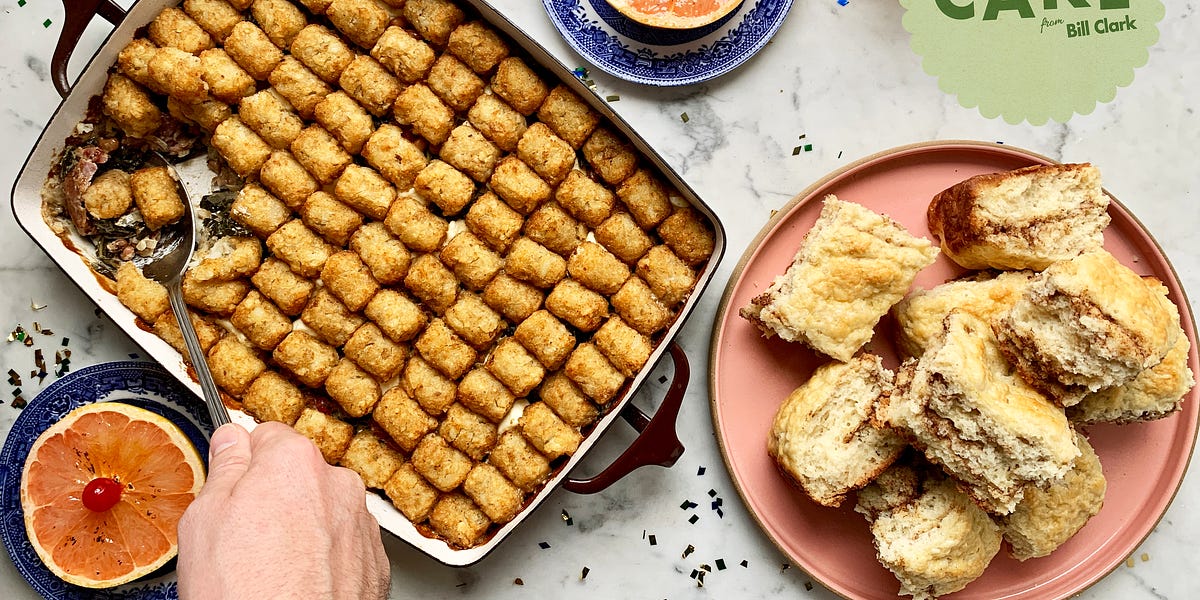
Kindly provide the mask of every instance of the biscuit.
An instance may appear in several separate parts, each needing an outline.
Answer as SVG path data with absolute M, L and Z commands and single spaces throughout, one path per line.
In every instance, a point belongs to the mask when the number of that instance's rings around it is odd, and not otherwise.
M 867 517 L 879 561 L 900 580 L 899 595 L 911 595 L 914 600 L 926 600 L 961 590 L 981 575 L 999 551 L 1002 538 L 997 525 L 948 479 L 917 475 L 910 467 L 896 465 L 860 493 L 856 510 Z
M 1180 330 L 1175 344 L 1159 363 L 1141 372 L 1129 382 L 1085 395 L 1079 403 L 1067 408 L 1068 418 L 1073 422 L 1082 424 L 1113 423 L 1119 424 L 1164 418 L 1178 411 L 1183 398 L 1195 383 L 1194 376 L 1188 364 L 1191 343 L 1187 336 Z M 1169 290 L 1155 281 L 1147 281 L 1161 295 L 1166 296 Z
M 896 343 L 905 357 L 919 357 L 943 331 L 943 321 L 950 311 L 957 308 L 971 313 L 989 323 L 1007 313 L 1028 285 L 1034 271 L 1007 271 L 1003 272 L 982 272 L 960 279 L 947 282 L 927 290 L 917 289 L 892 307 L 891 313 L 898 325 Z
M 1124 384 L 1163 359 L 1180 335 L 1178 312 L 1170 301 L 1104 250 L 1097 250 L 1052 265 L 1035 278 L 1007 315 L 999 320 L 996 327 L 1001 349 L 1024 379 L 1065 406 L 1076 404 L 1089 392 Z
M 1111 220 L 1106 210 L 1110 201 L 1101 189 L 1099 170 L 1087 163 L 1025 167 L 1014 171 L 974 176 L 936 195 L 927 210 L 930 233 L 940 240 L 942 249 L 950 259 L 966 268 L 1027 269 L 1042 270 L 1055 261 L 1067 259 L 1100 247 L 1103 241 L 1102 233 Z
M 846 361 L 873 336 L 875 325 L 891 306 L 902 299 L 919 270 L 933 263 L 939 251 L 927 240 L 914 237 L 898 223 L 856 204 L 827 196 L 820 216 L 805 238 L 786 272 L 775 279 L 766 290 L 740 311 L 741 316 L 751 321 L 768 337 L 778 335 L 784 340 L 804 343 L 838 360 Z
M 987 323 L 965 311 L 952 311 L 945 319 L 945 333 L 917 360 L 909 359 L 897 374 L 896 391 L 878 404 L 876 417 L 883 423 L 902 430 L 931 461 L 942 465 L 980 505 L 990 512 L 1003 515 L 1013 512 L 1028 485 L 1042 485 L 1055 481 L 1068 471 L 1079 452 L 1074 441 L 1074 433 L 1062 410 L 1012 373 Z
M 1085 437 L 1077 432 L 1076 443 L 1082 454 L 1076 458 L 1070 471 L 1061 479 L 1052 483 L 1045 489 L 1030 487 L 1013 513 L 1001 518 L 999 522 L 1005 539 L 1009 542 L 1011 554 L 1019 560 L 1047 556 L 1070 538 L 1101 510 L 1106 492 L 1106 481 L 1099 459 Z
M 841 505 L 851 491 L 866 485 L 894 462 L 906 446 L 905 440 L 895 431 L 874 426 L 871 422 L 876 402 L 883 396 L 891 393 L 894 374 L 883 367 L 880 357 L 862 353 L 847 363 L 833 362 L 824 364 L 786 398 L 776 413 L 767 441 L 768 452 L 780 470 L 818 504 L 835 507 Z

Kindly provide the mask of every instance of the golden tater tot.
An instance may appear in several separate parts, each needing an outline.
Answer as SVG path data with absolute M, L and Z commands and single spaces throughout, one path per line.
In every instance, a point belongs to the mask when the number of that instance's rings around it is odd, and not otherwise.
M 334 0 L 327 5 L 325 13 L 330 22 L 352 42 L 363 48 L 369 49 L 373 47 L 388 26 L 391 18 L 386 9 L 380 6 L 373 0 Z
M 414 337 L 424 326 L 427 320 L 426 316 L 419 306 L 406 295 L 396 290 L 388 288 L 383 288 L 370 300 L 364 309 L 364 314 L 376 324 L 388 337 L 397 342 L 405 342 Z
M 327 96 L 333 92 L 332 88 L 324 81 L 297 59 L 291 56 L 286 56 L 270 73 L 267 79 L 275 90 L 286 99 L 296 110 L 298 114 L 306 119 L 311 119 L 316 106 Z
M 501 524 L 511 521 L 522 508 L 523 494 L 493 466 L 485 463 L 479 463 L 473 467 L 463 485 L 464 491 L 493 522 Z
M 385 31 L 371 51 L 371 55 L 399 78 L 402 82 L 410 84 L 424 79 L 436 58 L 436 54 L 429 45 L 402 28 L 393 26 Z
M 114 219 L 126 213 L 133 204 L 134 199 L 131 184 L 130 174 L 120 169 L 111 169 L 102 173 L 94 179 L 82 194 L 84 207 L 90 215 L 98 219 Z
M 580 148 L 600 122 L 600 116 L 575 93 L 563 85 L 558 85 L 549 92 L 537 113 L 539 120 L 546 123 L 557 135 L 566 141 L 574 148 Z
M 194 20 L 183 10 L 174 7 L 167 7 L 160 12 L 147 28 L 147 37 L 159 47 L 172 47 L 190 54 L 197 54 L 214 46 L 212 37 Z
M 211 139 L 212 144 L 235 172 L 244 178 L 256 174 L 271 155 L 273 149 L 237 117 L 233 116 L 218 125 Z
M 472 70 L 460 61 L 452 56 L 444 54 L 435 61 L 426 79 L 426 85 L 451 108 L 459 112 L 466 112 L 483 92 L 485 84 Z
M 163 285 L 144 276 L 135 264 L 131 262 L 123 262 L 118 268 L 116 274 L 116 294 L 119 301 L 145 322 L 152 323 L 161 315 L 167 312 L 170 308 L 168 293 Z
M 385 224 L 380 222 L 371 222 L 357 228 L 349 239 L 350 248 L 360 256 L 370 269 L 376 280 L 385 285 L 400 283 L 406 274 L 411 260 L 411 255 L 408 249 L 388 231 Z
M 180 219 L 184 214 L 185 208 L 176 183 L 165 166 L 146 167 L 134 172 L 130 177 L 129 182 L 133 198 L 148 228 L 155 230 Z
M 307 25 L 307 20 L 303 12 L 288 0 L 254 0 L 251 9 L 251 14 L 255 20 L 274 44 L 282 49 L 288 49 L 297 35 Z
M 257 80 L 261 81 L 266 80 L 276 67 L 285 58 L 283 53 L 258 26 L 248 21 L 239 21 L 231 30 L 224 43 L 223 47 L 229 55 L 251 75 Z
M 405 125 L 410 125 L 414 133 L 424 138 L 434 145 L 441 145 L 449 135 L 453 127 L 454 111 L 448 106 L 424 83 L 416 83 L 405 88 L 397 97 L 394 104 L 394 114 L 398 123 Z
M 427 159 L 423 150 L 407 138 L 400 128 L 392 124 L 383 124 L 370 135 L 360 152 L 364 159 L 402 192 L 412 187 L 415 177 L 427 165 Z
M 460 212 L 473 198 L 475 191 L 475 186 L 470 177 L 442 160 L 435 159 L 427 164 L 417 175 L 413 183 L 413 190 L 423 198 L 438 206 L 444 215 L 453 216 Z
M 446 45 L 452 32 L 465 18 L 464 12 L 448 0 L 408 0 L 403 7 L 403 13 L 405 18 L 419 34 L 435 46 L 440 48 Z
M 492 90 L 519 112 L 527 116 L 537 111 L 549 93 L 549 89 L 545 82 L 526 64 L 518 57 L 507 57 L 500 62 L 491 81 Z
M 366 55 L 359 55 L 346 67 L 339 79 L 339 84 L 344 91 L 377 117 L 381 117 L 389 112 L 401 89 L 400 81 L 389 72 L 377 60 Z
M 200 55 L 200 61 L 202 72 L 202 76 L 212 96 L 218 100 L 230 104 L 236 104 L 243 98 L 254 93 L 256 89 L 255 80 L 243 69 L 222 49 L 215 48 L 203 51 Z
M 155 106 L 147 92 L 136 82 L 120 74 L 114 73 L 108 77 L 101 99 L 103 112 L 112 119 L 124 132 L 133 137 L 144 137 L 156 131 L 162 122 L 162 112 Z
M 486 93 L 479 96 L 468 112 L 468 121 L 504 152 L 512 152 L 516 150 L 520 139 L 526 130 L 526 118 L 507 104 L 496 95 Z
M 314 286 L 312 282 L 296 273 L 284 261 L 272 257 L 265 260 L 251 279 L 259 291 L 276 303 L 282 312 L 293 317 L 300 314 L 308 302 Z
M 290 105 L 277 91 L 267 89 L 254 93 L 242 99 L 238 106 L 238 114 L 240 119 L 270 145 L 278 149 L 287 149 L 303 129 L 303 120 L 294 113 Z
M 290 146 L 291 151 L 302 166 L 322 184 L 330 184 L 352 163 L 353 159 L 330 133 L 319 125 L 313 124 L 301 131 Z
M 334 416 L 319 411 L 310 407 L 305 407 L 293 427 L 296 431 L 311 439 L 320 451 L 327 463 L 336 464 L 344 455 L 351 442 L 354 432 L 354 427 L 349 423 L 345 422 Z
M 371 115 L 357 102 L 344 92 L 338 91 L 328 96 L 315 106 L 314 113 L 315 120 L 336 138 L 349 153 L 357 155 L 374 132 L 374 124 Z
M 291 218 L 291 210 L 285 203 L 272 195 L 259 185 L 251 183 L 244 186 L 238 193 L 230 209 L 230 215 L 234 220 L 250 229 L 257 237 L 265 239 Z
M 481 74 L 491 71 L 501 60 L 508 56 L 508 47 L 499 34 L 486 24 L 481 21 L 471 21 L 458 26 L 450 33 L 447 43 L 447 51 L 469 66 L 474 71 Z
M 183 10 L 203 29 L 216 41 L 223 43 L 236 24 L 244 18 L 237 9 L 224 0 L 183 0 L 182 5 Z
M 303 384 L 313 388 L 320 388 L 339 360 L 338 352 L 335 348 L 322 342 L 313 336 L 303 331 L 295 330 L 288 334 L 276 347 L 272 353 L 272 357 L 277 364 L 289 371 Z
M 303 395 L 297 387 L 276 371 L 266 370 L 253 381 L 243 395 L 242 403 L 247 412 L 261 421 L 278 421 L 292 426 L 299 417 L 305 406 Z
M 226 336 L 214 344 L 207 354 L 207 361 L 214 380 L 221 389 L 235 397 L 240 397 L 257 377 L 266 370 L 266 365 L 255 350 L 245 345 L 233 336 Z
M 310 24 L 299 31 L 291 43 L 290 50 L 291 54 L 325 81 L 332 84 L 338 80 L 345 69 L 355 57 L 354 51 L 337 34 L 320 24 Z
M 403 456 L 369 429 L 363 429 L 356 433 L 345 453 L 340 460 L 340 464 L 358 473 L 362 479 L 366 487 L 374 489 L 383 489 L 390 478 L 404 463 Z
M 208 98 L 209 87 L 204 78 L 204 71 L 201 58 L 173 47 L 162 47 L 157 50 L 148 65 L 148 69 L 153 88 L 160 90 L 186 104 L 200 103 Z

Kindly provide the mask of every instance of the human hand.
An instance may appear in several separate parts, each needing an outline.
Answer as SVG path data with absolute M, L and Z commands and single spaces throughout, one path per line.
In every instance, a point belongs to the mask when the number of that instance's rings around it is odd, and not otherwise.
M 236 423 L 219 427 L 211 437 L 208 481 L 182 517 L 178 527 L 179 555 L 177 566 L 180 597 L 189 600 L 236 598 L 385 598 L 389 588 L 390 566 L 382 545 L 379 526 L 366 509 L 364 484 L 354 471 L 326 464 L 313 442 L 281 423 L 267 422 L 259 425 L 250 433 Z

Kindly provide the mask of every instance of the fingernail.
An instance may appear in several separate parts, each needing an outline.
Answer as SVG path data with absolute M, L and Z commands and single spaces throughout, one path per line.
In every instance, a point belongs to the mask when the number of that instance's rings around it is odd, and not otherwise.
M 239 436 L 236 430 L 237 425 L 229 424 L 225 424 L 215 430 L 210 439 L 210 459 L 216 456 L 225 450 L 237 444 Z

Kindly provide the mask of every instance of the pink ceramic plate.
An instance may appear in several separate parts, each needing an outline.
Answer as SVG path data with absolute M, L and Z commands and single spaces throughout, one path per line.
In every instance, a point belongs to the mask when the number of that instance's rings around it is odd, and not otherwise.
M 915 234 L 929 236 L 924 212 L 934 194 L 972 175 L 1052 162 L 1047 158 L 1008 146 L 970 142 L 947 142 L 902 147 L 867 158 L 830 175 L 795 198 L 767 224 L 739 262 L 722 299 L 711 344 L 710 381 L 714 427 L 737 490 L 766 534 L 794 563 L 836 593 L 855 599 L 895 599 L 898 581 L 877 562 L 866 522 L 848 506 L 833 510 L 815 504 L 781 477 L 766 452 L 766 439 L 773 416 L 783 399 L 825 359 L 798 345 L 763 338 L 737 312 L 787 268 L 801 240 L 817 218 L 824 195 L 833 194 L 891 216 Z M 1020 563 L 1001 551 L 983 576 L 952 597 L 960 599 L 1065 598 L 1083 590 L 1123 562 L 1156 525 L 1177 490 L 1193 450 L 1200 407 L 1200 387 L 1191 390 L 1180 414 L 1153 423 L 1091 427 L 1088 432 L 1108 478 L 1108 493 L 1102 511 L 1053 555 Z M 1109 210 L 1113 222 L 1105 235 L 1105 248 L 1137 272 L 1166 282 L 1192 344 L 1189 360 L 1193 372 L 1200 373 L 1194 323 L 1184 293 L 1167 259 L 1142 225 L 1115 200 Z M 929 288 L 963 272 L 943 257 L 919 274 L 915 286 Z M 867 349 L 882 355 L 890 366 L 896 366 L 896 354 L 889 340 L 890 326 L 886 317 Z

